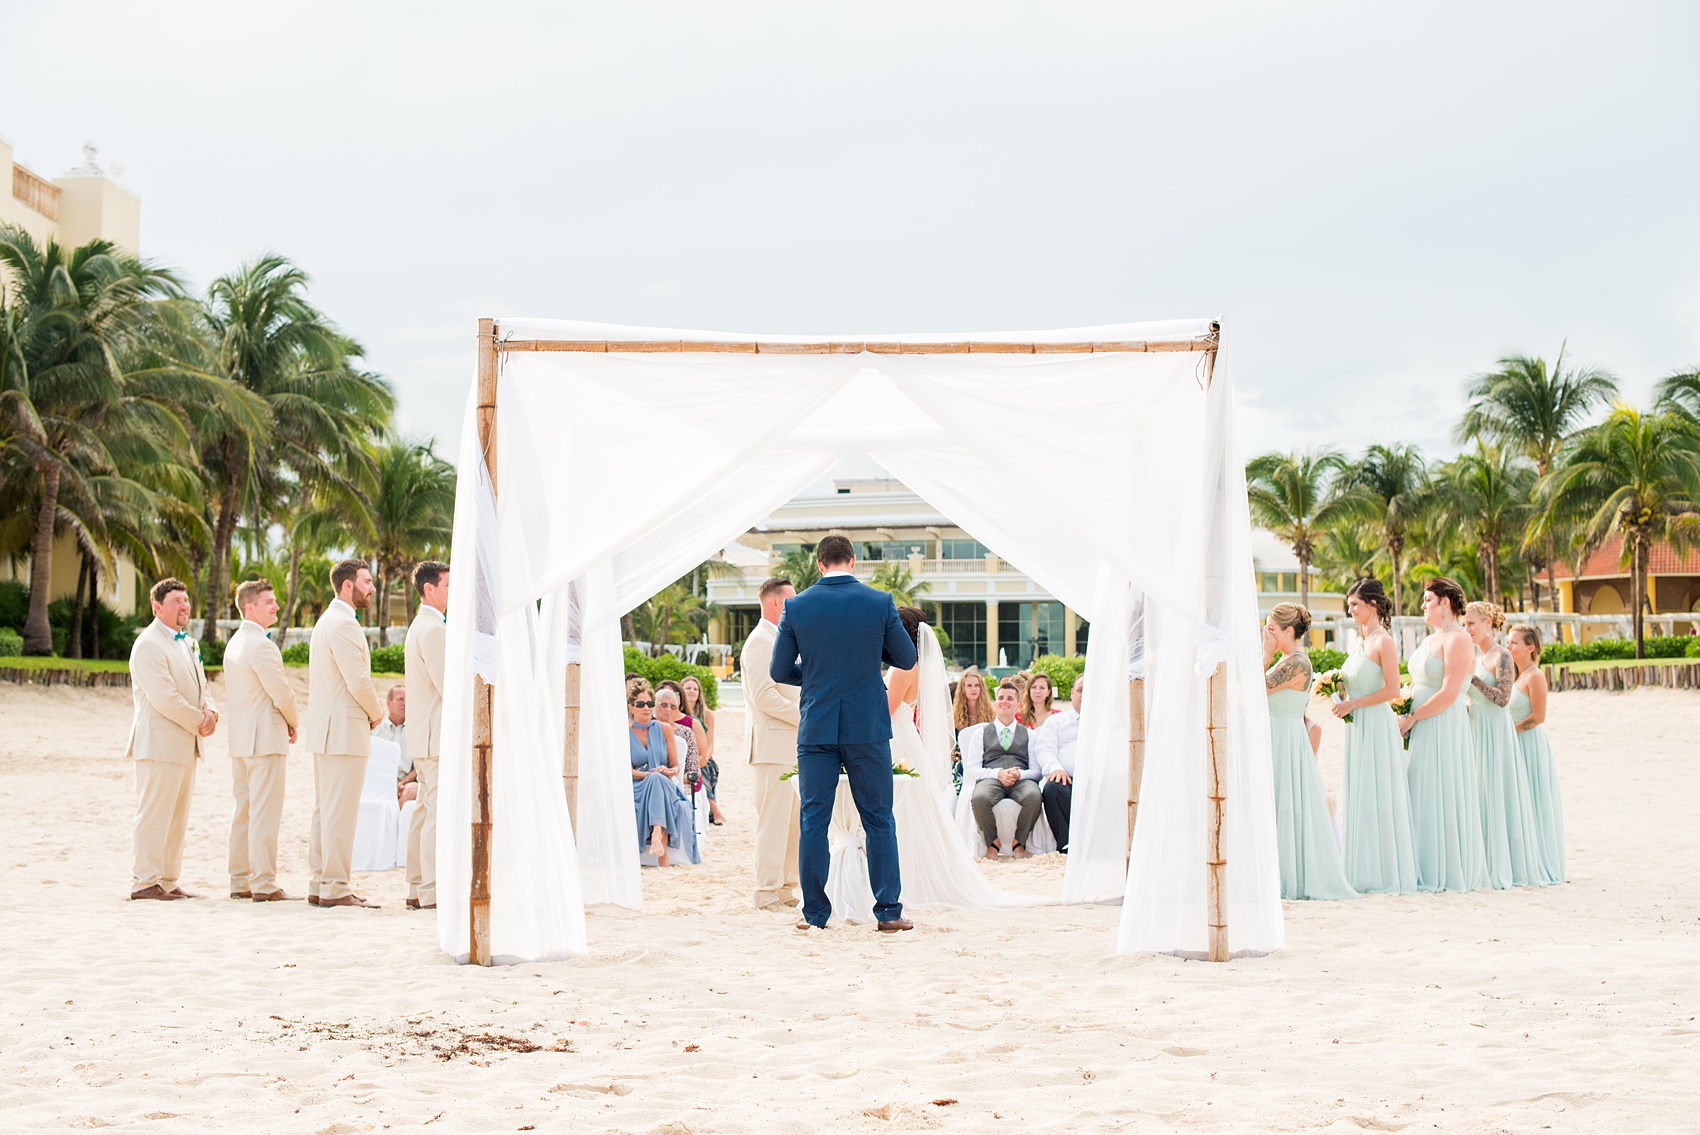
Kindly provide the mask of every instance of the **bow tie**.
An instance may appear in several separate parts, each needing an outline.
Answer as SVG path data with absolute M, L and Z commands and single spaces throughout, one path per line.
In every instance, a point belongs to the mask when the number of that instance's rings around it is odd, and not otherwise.
M 184 641 L 187 637 L 187 632 L 174 632 L 174 641 Z

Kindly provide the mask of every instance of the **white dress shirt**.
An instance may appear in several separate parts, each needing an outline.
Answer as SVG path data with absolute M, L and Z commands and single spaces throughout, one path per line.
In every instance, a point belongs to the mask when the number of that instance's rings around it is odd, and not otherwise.
M 835 569 L 822 574 L 821 579 L 823 579 L 840 576 L 849 576 L 853 577 L 854 572 L 849 569 Z
M 1073 778 L 1077 753 L 1080 715 L 1071 708 L 1065 708 L 1055 713 L 1035 732 L 1032 745 L 1037 752 L 1043 775 L 1047 777 L 1059 770 Z

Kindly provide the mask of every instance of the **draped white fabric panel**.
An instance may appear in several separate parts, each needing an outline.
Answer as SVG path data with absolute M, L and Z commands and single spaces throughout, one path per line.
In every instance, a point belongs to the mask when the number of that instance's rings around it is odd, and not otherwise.
M 471 676 L 474 665 L 497 680 L 492 951 L 503 959 L 547 958 L 584 950 L 584 904 L 642 905 L 630 793 L 618 617 L 710 555 L 821 476 L 843 453 L 862 451 L 1100 628 L 1126 627 L 1145 594 L 1150 686 L 1146 771 L 1131 871 L 1125 829 L 1128 635 L 1092 634 L 1066 901 L 1126 901 L 1119 949 L 1195 952 L 1203 940 L 1203 688 L 1195 646 L 1225 628 L 1234 649 L 1229 818 L 1230 934 L 1236 951 L 1265 951 L 1281 944 L 1281 924 L 1266 720 L 1261 688 L 1248 522 L 1231 431 L 1231 399 L 1221 365 L 1207 396 L 1201 353 L 874 355 L 516 352 L 504 354 L 498 389 L 498 487 L 491 502 L 469 410 L 462 452 L 450 621 L 451 681 L 467 692 L 446 709 L 439 924 L 444 951 L 464 960 L 468 949 Z M 577 849 L 560 793 L 562 685 L 567 658 L 583 659 Z M 1205 334 L 1205 321 L 1042 332 L 884 337 L 904 341 L 1169 339 Z M 502 339 L 706 339 L 746 337 L 505 319 L 497 329 Z

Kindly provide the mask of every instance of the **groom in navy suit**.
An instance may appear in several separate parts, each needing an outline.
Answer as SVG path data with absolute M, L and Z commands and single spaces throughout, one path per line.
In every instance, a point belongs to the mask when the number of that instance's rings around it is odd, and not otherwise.
M 785 603 L 770 661 L 771 680 L 801 687 L 797 749 L 801 796 L 799 868 L 804 920 L 797 929 L 824 928 L 832 912 L 825 890 L 830 864 L 828 833 L 841 769 L 845 773 L 863 825 L 878 929 L 886 934 L 913 928 L 902 916 L 899 858 L 894 822 L 890 714 L 880 663 L 911 670 L 917 663 L 917 648 L 901 623 L 892 596 L 857 581 L 852 574 L 855 553 L 847 537 L 832 535 L 821 539 L 816 552 L 822 579 Z

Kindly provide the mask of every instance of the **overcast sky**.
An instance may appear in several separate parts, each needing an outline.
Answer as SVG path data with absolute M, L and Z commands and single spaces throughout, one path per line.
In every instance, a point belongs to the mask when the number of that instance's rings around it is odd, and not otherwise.
M 808 333 L 1042 328 L 1190 316 L 1221 318 L 1244 405 L 1247 450 L 1402 439 L 1445 447 L 1466 378 L 1506 352 L 1556 353 L 1612 368 L 1635 398 L 1668 371 L 1700 362 L 1700 3 L 1377 4 L 891 3 L 500 4 L 91 4 L 7 5 L 0 124 L 21 162 L 50 177 L 66 173 L 91 138 L 142 199 L 142 252 L 181 267 L 198 284 L 267 249 L 292 257 L 313 276 L 313 296 L 397 386 L 402 427 L 454 451 L 479 315 L 529 315 L 691 328 Z

